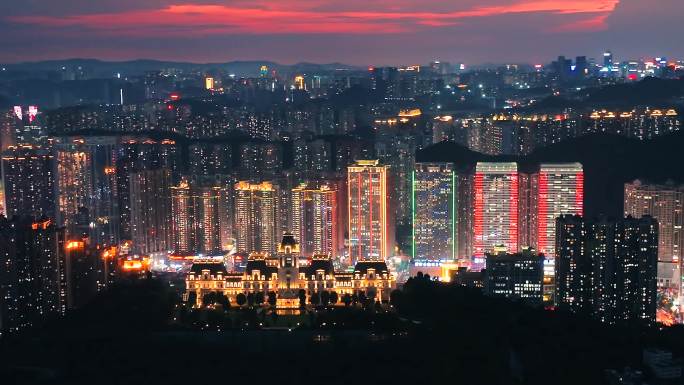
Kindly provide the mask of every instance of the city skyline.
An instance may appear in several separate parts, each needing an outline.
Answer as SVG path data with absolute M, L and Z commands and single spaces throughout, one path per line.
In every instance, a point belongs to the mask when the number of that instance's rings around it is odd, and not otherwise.
M 680 40 L 684 0 L 347 0 L 26 0 L 14 3 L 0 0 L 0 348 L 2 384 L 164 384 L 210 382 L 265 383 L 287 377 L 303 384 L 426 384 L 583 384 L 639 385 L 684 383 L 684 258 L 684 47 Z
M 436 59 L 475 64 L 513 62 L 538 63 L 562 53 L 570 56 L 587 54 L 598 59 L 602 51 L 609 48 L 620 58 L 637 59 L 645 55 L 679 57 L 684 54 L 676 39 L 677 15 L 684 7 L 678 0 L 661 0 L 657 7 L 637 0 L 565 1 L 515 0 L 459 1 L 456 5 L 433 1 L 417 3 L 410 1 L 383 3 L 348 2 L 342 6 L 331 1 L 305 2 L 301 0 L 243 2 L 201 1 L 181 2 L 164 0 L 88 2 L 77 0 L 68 2 L 33 1 L 19 8 L 9 3 L 1 5 L 0 32 L 6 37 L 0 45 L 0 61 L 9 62 L 86 57 L 108 60 L 152 59 L 200 62 L 220 62 L 234 60 L 273 60 L 285 63 L 310 62 L 341 62 L 356 65 L 416 64 Z M 649 15 L 649 28 L 643 28 L 639 20 L 645 15 Z M 329 51 L 331 43 L 337 49 Z

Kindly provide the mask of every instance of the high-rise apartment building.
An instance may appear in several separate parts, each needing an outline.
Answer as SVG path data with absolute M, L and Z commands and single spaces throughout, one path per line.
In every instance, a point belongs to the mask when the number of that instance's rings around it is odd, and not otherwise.
M 242 180 L 255 181 L 271 180 L 279 176 L 283 168 L 283 153 L 282 146 L 278 143 L 264 142 L 249 142 L 241 145 L 239 149 L 239 175 Z
M 536 246 L 538 251 L 548 257 L 554 256 L 555 252 L 556 218 L 562 215 L 583 215 L 584 184 L 583 167 L 578 162 L 568 164 L 541 164 L 539 172 L 532 176 L 532 186 L 531 191 L 535 196 L 532 200 L 532 206 L 536 206 L 534 217 L 536 221 L 536 229 L 530 229 L 537 235 L 531 237 L 531 244 Z
M 105 246 L 119 243 L 119 215 L 117 195 L 115 159 L 117 144 L 117 137 L 67 137 L 57 138 L 54 145 L 56 164 L 57 217 L 58 223 L 66 228 L 68 236 L 78 237 L 87 235 L 92 243 Z
M 118 209 L 121 239 L 131 239 L 131 214 L 130 175 L 146 170 L 167 169 L 171 171 L 172 180 L 177 181 L 179 177 L 180 162 L 179 149 L 174 140 L 168 139 L 157 141 L 142 137 L 122 137 L 116 153 L 116 161 L 115 172 Z
M 87 234 L 90 217 L 90 201 L 92 169 L 92 160 L 91 155 L 78 139 L 73 142 L 67 141 L 56 145 L 55 150 L 57 167 L 56 171 L 57 183 L 57 222 L 66 228 L 68 236 L 81 237 Z
M 557 221 L 555 275 L 556 289 L 555 300 L 559 307 L 575 312 L 591 315 L 605 323 L 616 323 L 633 320 L 639 320 L 649 323 L 654 323 L 656 318 L 656 289 L 658 242 L 658 224 L 655 219 L 645 216 L 639 219 L 630 217 L 613 222 L 604 220 L 594 222 L 586 220 L 579 216 L 562 216 Z
M 336 185 L 323 183 L 319 185 L 310 185 L 304 184 L 292 189 L 292 213 L 293 235 L 299 242 L 303 256 L 324 255 L 334 257 L 338 255 L 340 244 L 340 208 L 338 202 L 338 191 Z
M 458 257 L 458 238 L 457 234 L 458 224 L 458 190 L 456 174 L 452 163 L 417 163 L 412 178 L 412 237 L 413 241 L 412 250 L 412 256 L 415 261 L 437 262 L 452 261 Z
M 389 166 L 389 178 L 392 182 L 392 188 L 389 192 L 392 210 L 392 216 L 398 226 L 409 226 L 411 222 L 411 176 L 415 167 L 415 154 L 420 145 L 419 141 L 421 133 L 409 127 L 383 127 L 377 132 L 375 141 L 376 155 L 382 164 Z
M 64 313 L 65 299 L 62 295 L 62 275 L 61 256 L 64 246 L 63 230 L 57 228 L 52 219 L 35 220 L 27 216 L 16 216 L 11 220 L 0 217 L 0 333 L 10 333 L 39 324 L 47 319 Z
M 49 218 L 55 218 L 54 179 L 54 158 L 49 151 L 34 146 L 26 145 L 27 146 L 11 147 L 2 153 L 2 178 L 4 182 L 5 210 L 8 218 L 18 215 L 32 217 L 36 219 L 44 217 Z
M 390 212 L 388 190 L 388 166 L 382 165 L 376 160 L 359 160 L 354 164 L 348 167 L 347 180 L 348 199 L 349 255 L 352 263 L 359 261 L 384 261 L 392 254 L 393 232 L 389 218 Z
M 146 170 L 130 174 L 129 182 L 130 188 L 131 236 L 133 250 L 143 254 L 149 254 L 161 252 L 167 252 L 172 249 L 171 236 L 171 202 L 170 198 L 171 172 L 167 169 L 159 169 L 157 170 Z
M 483 256 L 498 246 L 502 245 L 511 253 L 518 252 L 519 220 L 519 175 L 517 163 L 495 163 L 477 162 L 474 179 L 474 225 L 473 253 L 477 256 Z
M 194 201 L 191 189 L 187 180 L 181 180 L 180 184 L 171 187 L 171 196 L 172 218 L 173 229 L 172 232 L 174 252 L 181 254 L 192 254 L 195 250 L 194 215 Z
M 200 183 L 190 182 L 184 179 L 178 185 L 171 188 L 172 222 L 173 226 L 172 235 L 174 251 L 181 254 L 187 254 L 200 253 L 209 254 L 222 251 L 225 234 L 223 230 L 228 214 L 225 208 L 225 198 L 226 190 L 217 185 L 204 185 Z
M 518 300 L 531 305 L 541 305 L 543 297 L 543 272 L 544 256 L 538 253 L 533 249 L 524 249 L 519 253 L 510 254 L 505 252 L 496 252 L 488 253 L 486 259 L 486 268 L 484 280 L 485 292 L 491 296 Z
M 195 205 L 196 243 L 200 251 L 204 253 L 214 253 L 222 251 L 222 222 L 225 221 L 227 214 L 223 205 L 224 200 L 222 199 L 225 192 L 220 186 L 200 185 L 195 188 Z
M 242 181 L 235 184 L 234 193 L 234 219 L 233 224 L 236 236 L 236 251 L 242 253 L 260 252 L 267 253 L 275 253 L 278 233 L 277 229 L 278 209 L 278 189 L 271 182 L 264 182 L 256 184 Z
M 189 170 L 190 175 L 204 175 L 229 174 L 232 170 L 232 148 L 230 144 L 220 143 L 195 143 L 188 146 Z
M 640 217 L 644 215 L 652 216 L 658 221 L 659 229 L 658 260 L 664 262 L 681 263 L 684 246 L 684 186 L 679 186 L 672 184 L 648 184 L 638 180 L 624 185 L 624 212 L 626 216 Z
M 61 263 L 63 271 L 61 272 L 62 284 L 61 290 L 67 309 L 74 309 L 82 307 L 95 297 L 98 291 L 106 287 L 106 281 L 110 278 L 105 276 L 104 271 L 104 261 L 100 258 L 100 254 L 89 244 L 89 238 L 67 238 L 64 243 L 64 257 Z

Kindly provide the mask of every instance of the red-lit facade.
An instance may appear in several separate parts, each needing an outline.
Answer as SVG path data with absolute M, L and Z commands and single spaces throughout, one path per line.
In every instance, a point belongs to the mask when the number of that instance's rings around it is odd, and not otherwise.
M 387 182 L 388 166 L 381 166 L 377 160 L 360 160 L 348 167 L 347 185 L 348 192 L 349 257 L 353 264 L 359 261 L 385 261 L 390 254 L 390 236 L 389 231 Z
M 536 236 L 531 237 L 532 244 L 536 244 L 537 250 L 547 256 L 555 256 L 556 218 L 562 215 L 583 215 L 584 182 L 583 166 L 578 163 L 569 163 L 567 164 L 542 164 L 536 177 L 536 185 L 532 188 L 531 192 L 536 195 L 536 214 L 537 224 L 534 230 Z
M 477 164 L 474 179 L 474 211 L 473 226 L 474 230 L 473 249 L 474 256 L 482 256 L 491 251 L 497 246 L 503 245 L 509 252 L 517 252 L 519 248 L 519 175 L 517 163 L 489 163 L 481 162 Z

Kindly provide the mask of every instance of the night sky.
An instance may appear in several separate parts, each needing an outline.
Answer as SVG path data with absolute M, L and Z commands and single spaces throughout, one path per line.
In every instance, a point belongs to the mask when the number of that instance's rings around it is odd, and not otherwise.
M 599 58 L 603 49 L 612 49 L 618 60 L 659 55 L 684 58 L 684 45 L 679 25 L 684 15 L 684 0 L 305 0 L 251 0 L 214 1 L 192 0 L 0 0 L 0 61 L 4 62 L 81 57 L 117 60 L 144 58 L 201 62 L 218 62 L 236 60 L 273 60 L 288 64 L 303 61 L 357 64 L 421 64 L 433 59 L 473 64 L 492 62 L 546 62 L 560 54 L 572 56 L 581 54 Z

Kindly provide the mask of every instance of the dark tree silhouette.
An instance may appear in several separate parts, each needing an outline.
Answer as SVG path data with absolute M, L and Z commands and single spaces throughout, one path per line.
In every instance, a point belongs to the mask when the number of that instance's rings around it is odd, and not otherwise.
M 263 292 L 256 292 L 254 300 L 256 305 L 262 305 L 265 301 L 265 297 Z
M 222 306 L 226 310 L 230 308 L 230 302 L 229 298 L 225 295 L 221 293 L 216 293 L 216 302 Z
M 352 302 L 352 296 L 348 293 L 347 293 L 342 296 L 342 302 L 346 305 L 344 306 L 349 307 Z
M 331 305 L 333 305 L 337 304 L 339 300 L 339 296 L 338 295 L 335 291 L 331 291 L 329 297 L 329 301 Z
M 239 306 L 241 307 L 245 305 L 247 301 L 247 297 L 242 293 L 239 293 L 236 297 L 236 301 Z
M 327 291 L 322 291 L 320 294 L 320 301 L 321 305 L 326 307 L 329 305 L 330 301 L 330 293 Z
M 374 301 L 376 299 L 377 295 L 377 290 L 375 288 L 371 288 L 370 290 L 369 288 L 368 296 L 369 300 Z
M 359 291 L 358 294 L 358 300 L 363 307 L 365 307 L 367 306 L 368 298 L 365 292 L 363 291 Z
M 197 298 L 197 294 L 195 291 L 191 291 L 188 296 L 188 303 L 190 306 L 194 306 L 196 304 Z
M 300 308 L 305 308 L 306 304 L 306 292 L 304 289 L 300 289 L 298 292 L 298 296 L 300 305 Z
M 321 302 L 321 296 L 319 292 L 312 292 L 310 296 L 310 303 L 315 306 L 319 305 Z
M 402 299 L 403 292 L 397 289 L 394 289 L 390 294 L 390 304 L 396 308 L 400 308 Z
M 275 307 L 277 303 L 277 296 L 275 292 L 271 291 L 268 294 L 268 302 L 271 307 Z
M 217 294 L 214 292 L 210 292 L 203 295 L 202 302 L 203 306 L 207 307 L 208 306 L 213 305 L 217 303 Z

